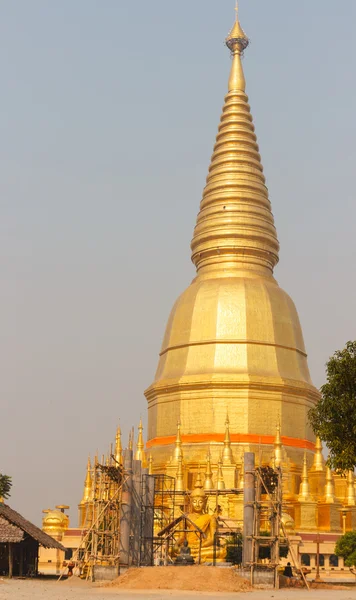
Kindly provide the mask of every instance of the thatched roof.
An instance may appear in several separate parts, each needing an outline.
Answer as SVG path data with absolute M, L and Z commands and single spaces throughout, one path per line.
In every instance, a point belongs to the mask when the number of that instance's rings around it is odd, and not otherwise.
M 5 504 L 0 502 L 0 543 L 15 542 L 20 542 L 26 534 L 36 540 L 41 545 L 46 548 L 53 548 L 65 551 L 64 547 L 50 536 L 24 518 L 18 513 Z
M 24 536 L 24 532 L 21 529 L 10 523 L 7 520 L 0 517 L 0 543 L 7 543 L 11 542 L 14 543 L 18 543 L 22 541 Z

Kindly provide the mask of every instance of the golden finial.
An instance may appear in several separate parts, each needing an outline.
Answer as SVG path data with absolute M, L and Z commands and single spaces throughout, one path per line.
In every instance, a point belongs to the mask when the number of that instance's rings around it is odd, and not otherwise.
M 226 44 L 229 49 L 233 55 L 237 54 L 241 55 L 248 46 L 249 44 L 249 40 L 242 28 L 239 21 L 238 10 L 238 2 L 236 2 L 235 12 L 236 12 L 235 22 L 226 40 Z
M 140 417 L 140 421 L 138 429 L 138 437 L 136 446 L 135 459 L 135 460 L 139 460 L 144 464 L 146 461 L 145 452 L 144 450 L 145 446 L 143 436 L 143 429 L 142 420 Z
M 123 461 L 122 452 L 122 446 L 121 431 L 120 424 L 117 429 L 116 435 L 115 448 L 115 459 L 117 464 L 122 465 Z
M 175 448 L 173 456 L 173 461 L 176 465 L 178 462 L 179 458 L 183 458 L 182 442 L 181 435 L 181 424 L 180 420 L 178 420 L 177 427 L 177 432 L 175 444 Z
M 175 490 L 178 492 L 183 492 L 184 490 L 184 482 L 183 461 L 181 455 L 178 460 L 178 465 L 176 477 L 176 481 Z
M 307 457 L 306 452 L 304 452 L 303 468 L 302 472 L 300 488 L 298 499 L 301 503 L 302 502 L 310 501 L 311 499 L 309 484 L 308 476 Z
M 210 449 L 207 456 L 207 462 L 205 475 L 204 488 L 206 490 L 210 490 L 214 488 L 213 479 L 213 475 L 211 465 L 211 460 Z
M 153 459 L 152 454 L 150 454 L 148 464 L 148 475 L 153 475 Z
M 355 506 L 356 504 L 355 492 L 354 481 L 354 474 L 352 470 L 348 470 L 347 481 L 347 506 Z
M 235 22 L 226 40 L 226 44 L 230 51 L 233 59 L 229 82 L 229 91 L 240 91 L 244 92 L 246 87 L 246 83 L 241 61 L 241 57 L 249 44 L 249 40 L 245 33 L 241 27 L 238 16 L 238 3 L 236 7 L 236 17 Z
M 275 440 L 274 445 L 274 466 L 276 467 L 280 467 L 282 462 L 282 450 L 281 431 L 281 427 L 280 422 L 278 422 L 277 427 Z
M 335 495 L 333 478 L 331 470 L 329 466 L 326 466 L 326 474 L 325 495 L 325 502 L 328 503 L 334 503 L 335 501 Z
M 225 485 L 222 467 L 223 467 L 223 465 L 221 457 L 220 458 L 218 464 L 218 468 L 217 485 L 217 489 L 220 490 L 225 490 Z
M 230 423 L 228 414 L 227 413 L 225 424 L 225 437 L 224 442 L 223 457 L 222 455 L 224 465 L 231 464 L 233 463 L 233 456 L 231 446 L 231 440 L 229 426 Z
M 316 439 L 315 448 L 314 462 L 313 463 L 312 470 L 315 472 L 323 472 L 324 470 L 324 466 L 322 452 L 322 444 L 321 440 L 318 436 Z

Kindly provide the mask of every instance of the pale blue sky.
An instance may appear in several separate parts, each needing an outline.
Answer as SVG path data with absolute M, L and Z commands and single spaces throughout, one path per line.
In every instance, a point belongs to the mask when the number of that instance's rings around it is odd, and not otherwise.
M 0 339 L 1 388 L 0 470 L 14 476 L 12 506 L 39 524 L 42 509 L 66 502 L 74 508 L 81 498 L 87 453 L 106 452 L 120 417 L 125 436 L 129 426 L 147 413 L 143 391 L 152 381 L 167 317 L 175 300 L 194 276 L 189 246 L 225 94 L 230 63 L 223 41 L 234 20 L 234 0 L 196 0 L 137 2 L 126 0 L 0 0 L 0 241 L 2 335 Z M 295 301 L 301 319 L 313 380 L 318 387 L 323 383 L 325 362 L 335 349 L 356 336 L 355 145 L 356 124 L 355 45 L 356 0 L 241 0 L 240 19 L 251 40 L 244 63 L 247 85 L 281 247 L 276 279 Z

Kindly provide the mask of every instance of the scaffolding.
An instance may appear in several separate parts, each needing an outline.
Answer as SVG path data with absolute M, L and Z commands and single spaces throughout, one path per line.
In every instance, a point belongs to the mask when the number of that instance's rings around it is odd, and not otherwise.
M 124 471 L 122 466 L 116 462 L 112 455 L 110 465 L 97 462 L 94 466 L 93 481 L 93 498 L 88 508 L 87 517 L 87 523 L 88 529 L 82 551 L 83 573 L 87 579 L 92 578 L 94 566 L 109 566 L 119 569 L 120 543 L 120 519 L 122 495 L 122 489 L 124 478 Z
M 251 583 L 254 584 L 254 571 L 260 569 L 266 568 L 274 571 L 274 587 L 278 590 L 279 584 L 280 550 L 282 546 L 288 547 L 294 566 L 300 574 L 301 579 L 309 590 L 309 586 L 304 573 L 300 567 L 296 558 L 286 529 L 282 520 L 283 493 L 282 478 L 282 471 L 280 467 L 272 468 L 268 466 L 254 468 L 254 476 L 255 488 L 253 509 L 252 559 L 250 565 Z M 267 564 L 262 564 L 260 556 L 262 548 L 268 548 L 269 559 Z
M 160 531 L 166 528 L 174 519 L 176 508 L 176 499 L 177 495 L 182 496 L 182 492 L 176 492 L 175 487 L 175 478 L 170 476 L 161 474 L 153 475 L 143 474 L 142 478 L 141 509 L 140 550 L 140 557 L 139 564 L 142 566 L 151 566 L 163 558 L 162 538 L 154 535 L 154 531 Z

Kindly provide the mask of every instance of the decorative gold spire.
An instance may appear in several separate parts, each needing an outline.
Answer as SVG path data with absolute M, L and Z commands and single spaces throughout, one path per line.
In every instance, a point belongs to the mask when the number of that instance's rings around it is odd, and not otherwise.
M 225 485 L 222 467 L 223 465 L 222 460 L 220 457 L 218 464 L 217 484 L 217 489 L 220 490 L 225 490 Z
M 307 456 L 305 451 L 304 456 L 303 467 L 301 479 L 300 489 L 299 496 L 298 498 L 299 502 L 304 502 L 311 501 L 312 499 L 310 493 L 309 482 L 308 477 Z
M 153 475 L 153 459 L 152 454 L 150 454 L 148 464 L 148 475 Z
M 116 437 L 115 450 L 115 459 L 117 464 L 122 465 L 123 461 L 122 452 L 122 446 L 121 431 L 120 424 L 117 429 Z
M 88 458 L 87 464 L 86 479 L 85 477 L 84 490 L 83 497 L 81 503 L 82 504 L 84 504 L 90 501 L 92 497 L 92 483 L 91 466 L 90 455 Z
M 173 462 L 178 465 L 179 458 L 183 458 L 182 442 L 181 435 L 181 426 L 180 419 L 177 424 L 177 432 L 175 444 L 175 448 L 173 456 Z
M 133 451 L 133 428 L 132 428 L 129 433 L 128 449 L 131 451 Z
M 135 459 L 136 460 L 140 460 L 143 464 L 144 465 L 146 461 L 145 450 L 144 451 L 145 446 L 143 436 L 143 429 L 142 420 L 140 417 L 140 421 L 138 429 L 138 437 L 136 446 Z
M 280 467 L 282 463 L 282 450 L 281 431 L 281 427 L 279 422 L 278 421 L 275 440 L 274 445 L 274 466 L 276 467 Z
M 211 465 L 211 460 L 210 449 L 207 456 L 207 462 L 205 475 L 204 488 L 206 490 L 210 490 L 214 488 L 213 479 L 213 475 Z
M 327 465 L 326 467 L 326 474 L 325 495 L 325 502 L 331 504 L 335 502 L 335 494 L 333 478 L 331 470 Z
M 227 413 L 225 424 L 225 437 L 224 442 L 223 457 L 223 464 L 226 465 L 231 465 L 233 462 L 233 457 L 231 445 L 231 440 L 229 426 L 229 418 Z
M 347 481 L 347 506 L 355 506 L 356 504 L 355 490 L 354 483 L 354 474 L 352 470 L 348 470 Z
M 318 436 L 316 439 L 315 448 L 314 462 L 313 463 L 312 470 L 315 472 L 323 472 L 324 470 L 324 465 L 322 453 L 322 444 L 321 440 Z
M 192 250 L 192 260 L 198 272 L 217 271 L 233 271 L 237 269 L 246 269 L 271 274 L 278 261 L 279 244 L 277 238 L 257 142 L 245 88 L 245 80 L 241 60 L 241 56 L 248 45 L 249 41 L 237 18 L 226 40 L 232 56 L 232 64 L 228 90 L 210 167 L 191 246 Z
M 183 464 L 183 460 L 181 455 L 178 460 L 178 465 L 176 477 L 176 481 L 175 490 L 178 492 L 183 492 L 184 490 L 184 479 Z

